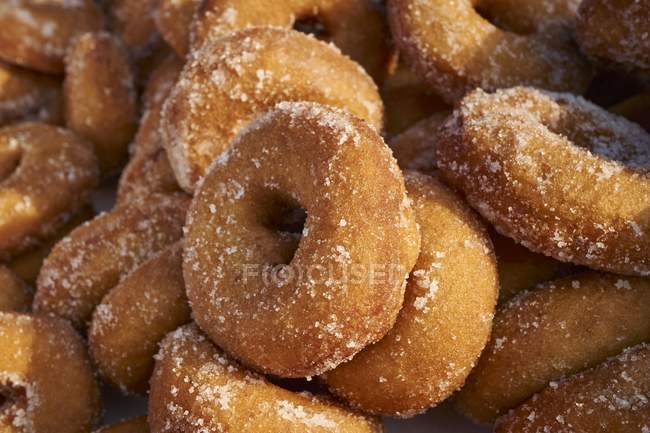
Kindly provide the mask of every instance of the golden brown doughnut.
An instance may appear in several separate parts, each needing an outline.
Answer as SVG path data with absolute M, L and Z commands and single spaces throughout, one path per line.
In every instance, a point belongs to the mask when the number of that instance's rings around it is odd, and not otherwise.
M 28 311 L 31 305 L 33 294 L 27 284 L 23 281 L 7 267 L 3 265 L 0 265 L 0 311 Z
M 121 38 L 128 49 L 136 59 L 146 56 L 156 44 L 159 38 L 154 19 L 154 13 L 156 6 L 156 0 L 105 0 L 107 5 L 112 28 Z
M 642 433 L 650 430 L 650 348 L 646 343 L 625 350 L 622 354 L 592 369 L 553 383 L 540 393 L 534 396 L 524 404 L 498 420 L 495 433 L 505 433 L 562 432 L 567 431 L 578 433 L 607 432 L 628 433 Z
M 148 433 L 150 432 L 146 417 L 142 417 L 134 418 L 124 421 L 108 426 L 102 427 L 94 433 Z
M 56 245 L 44 263 L 38 278 L 34 306 L 35 311 L 50 313 L 69 319 L 80 330 L 91 317 L 92 312 L 109 290 L 118 284 L 125 276 L 158 251 L 180 239 L 188 201 L 184 194 L 164 195 L 158 194 L 133 202 L 119 205 L 111 211 L 101 215 L 77 228 Z
M 533 251 L 551 256 L 559 260 L 630 275 L 650 275 L 650 215 L 647 206 L 650 195 L 650 136 L 637 125 L 572 95 L 539 91 L 531 88 L 515 88 L 488 94 L 478 90 L 466 96 L 440 131 L 436 155 L 440 172 L 451 185 L 463 191 L 469 202 L 501 233 L 512 238 Z
M 203 0 L 158 0 L 156 13 L 154 15 L 156 26 L 162 37 L 173 49 L 179 56 L 185 57 L 190 49 L 189 35 L 196 10 Z
M 90 140 L 94 144 L 102 174 L 109 175 L 121 167 L 128 155 L 128 145 L 135 132 L 137 120 L 137 107 L 133 76 L 128 59 L 128 54 L 119 39 L 106 32 L 86 33 L 74 40 L 66 57 L 66 77 L 64 83 L 65 117 L 67 127 Z
M 328 399 L 314 396 L 308 393 L 294 393 L 268 382 L 264 377 L 248 371 L 228 358 L 193 325 L 188 325 L 177 330 L 166 337 L 156 358 L 156 366 L 152 377 L 149 404 L 149 420 L 152 433 L 194 433 L 198 431 L 209 433 L 224 432 L 269 433 L 273 432 L 294 433 L 381 433 L 383 430 L 379 421 L 351 411 Z
M 64 69 L 63 60 L 68 45 L 75 36 L 88 32 L 100 30 L 103 20 L 101 12 L 94 0 L 3 0 L 0 4 L 0 57 L 7 62 L 50 73 L 62 74 Z
M 190 208 L 185 238 L 184 275 L 194 319 L 217 345 L 245 364 L 261 371 L 284 377 L 302 377 L 316 375 L 333 368 L 388 332 L 402 304 L 406 279 L 418 256 L 419 238 L 410 202 L 406 196 L 402 175 L 389 149 L 371 126 L 346 112 L 317 104 L 283 102 L 248 126 L 204 177 Z M 303 208 L 307 215 L 304 227 L 285 228 L 281 216 Z
M 435 148 L 437 143 L 437 136 L 439 128 L 449 116 L 449 112 L 438 112 L 418 122 L 390 140 L 389 144 L 400 167 L 404 170 L 413 170 L 428 174 L 433 174 L 436 170 Z
M 646 131 L 650 133 L 650 92 L 634 96 L 621 102 L 610 108 L 613 113 L 620 115 L 642 126 Z
M 414 208 L 422 239 L 418 260 L 410 275 L 403 307 L 394 326 L 382 340 L 360 352 L 350 361 L 325 374 L 323 379 L 333 393 L 365 412 L 376 414 L 404 417 L 412 416 L 444 400 L 461 387 L 488 340 L 499 288 L 496 262 L 488 234 L 478 218 L 461 199 L 432 177 L 410 172 L 405 178 L 409 198 L 414 201 Z
M 520 85 L 527 85 L 553 90 L 580 93 L 586 90 L 592 76 L 591 68 L 580 54 L 571 37 L 577 3 L 573 0 L 532 0 L 524 2 L 517 0 L 388 0 L 389 20 L 397 46 L 430 85 L 449 102 L 457 101 L 467 92 L 478 87 L 488 91 Z
M 166 149 L 178 181 L 186 191 L 192 191 L 210 163 L 225 150 L 237 133 L 257 115 L 270 110 L 276 103 L 284 101 L 310 101 L 347 109 L 354 114 L 368 121 L 379 131 L 382 125 L 383 107 L 376 86 L 357 64 L 345 57 L 335 48 L 304 34 L 290 30 L 266 28 L 253 28 L 232 33 L 220 39 L 206 41 L 205 45 L 191 56 L 164 107 L 162 129 Z
M 0 258 L 6 259 L 23 251 L 56 234 L 74 212 L 86 202 L 91 189 L 95 187 L 98 177 L 97 163 L 90 144 L 72 132 L 42 123 L 24 123 L 0 128 Z
M 170 332 L 190 321 L 190 312 L 185 293 L 185 287 L 182 275 L 182 244 L 178 243 L 163 250 L 142 264 L 127 276 L 106 295 L 95 310 L 88 333 L 90 353 L 102 376 L 107 382 L 120 388 L 123 392 L 144 393 L 148 390 L 148 382 L 153 370 L 154 362 L 153 357 L 157 352 L 159 342 Z
M 581 2 L 577 17 L 577 39 L 583 51 L 588 55 L 608 65 L 632 71 L 637 71 L 650 77 L 650 37 L 648 33 L 650 26 L 650 3 L 644 0 L 585 0 Z
M 81 339 L 67 322 L 58 318 L 43 316 L 12 313 L 0 313 L 0 383 L 2 406 L 0 413 L 0 430 L 4 433 L 23 433 L 27 432 L 50 433 L 87 433 L 92 429 L 100 414 L 99 390 L 88 361 L 84 345 Z
M 570 374 L 595 366 L 610 356 L 614 356 L 626 347 L 650 340 L 650 279 L 619 276 L 594 272 L 587 272 L 545 284 L 533 291 L 521 293 L 496 311 L 491 340 L 464 387 L 456 397 L 456 404 L 462 412 L 481 422 L 488 422 L 520 404 L 552 382 Z

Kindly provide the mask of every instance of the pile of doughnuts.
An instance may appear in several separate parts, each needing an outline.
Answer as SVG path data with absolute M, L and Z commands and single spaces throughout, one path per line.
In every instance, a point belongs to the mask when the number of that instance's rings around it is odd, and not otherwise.
M 382 417 L 411 418 L 445 402 L 474 422 L 493 426 L 494 432 L 650 433 L 650 3 L 644 0 L 386 0 L 140 0 L 3 0 L 0 4 L 0 431 L 15 433 L 303 433 L 376 433 L 384 431 Z M 101 385 L 148 398 L 148 413 L 114 424 L 103 415 Z

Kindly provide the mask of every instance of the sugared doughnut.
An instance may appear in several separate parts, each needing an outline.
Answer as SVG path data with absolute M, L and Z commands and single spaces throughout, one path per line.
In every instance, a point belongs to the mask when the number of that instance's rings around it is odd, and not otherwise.
M 650 25 L 650 4 L 645 0 L 583 0 L 578 11 L 576 35 L 581 48 L 589 56 L 603 62 L 608 65 L 639 72 L 650 77 L 650 37 L 649 33 Z
M 589 272 L 550 282 L 533 291 L 520 293 L 498 310 L 494 321 L 491 340 L 463 388 L 456 397 L 456 403 L 462 412 L 481 422 L 488 422 L 520 404 L 552 382 L 566 375 L 592 367 L 627 347 L 650 340 L 650 279 Z
M 157 31 L 154 19 L 154 14 L 157 0 L 106 0 L 105 2 L 108 8 L 109 16 L 112 29 L 119 35 L 135 59 L 145 57 L 156 44 L 160 37 Z
M 189 38 L 190 30 L 195 13 L 202 0 L 157 0 L 157 9 L 154 17 L 157 28 L 163 38 L 173 49 L 179 56 L 185 57 L 190 49 L 190 43 Z
M 524 404 L 498 420 L 495 433 L 506 433 L 565 432 L 595 432 L 642 433 L 650 430 L 650 346 L 643 344 L 626 350 L 615 358 L 609 360 L 593 369 L 554 383 Z
M 443 111 L 434 114 L 416 123 L 412 126 L 390 140 L 389 144 L 400 167 L 404 170 L 413 170 L 429 174 L 435 172 L 436 168 L 436 160 L 435 149 L 437 142 L 437 134 L 440 127 L 448 117 L 449 112 Z
M 150 432 L 146 417 L 139 417 L 137 418 L 133 418 L 129 420 L 124 421 L 108 426 L 102 427 L 94 433 L 148 433 Z
M 411 272 L 402 309 L 394 326 L 382 340 L 360 352 L 350 361 L 325 374 L 324 379 L 332 392 L 365 412 L 402 417 L 412 416 L 444 400 L 463 384 L 488 340 L 498 292 L 498 278 L 495 258 L 487 232 L 471 209 L 457 196 L 432 177 L 411 172 L 405 177 L 407 190 L 414 207 L 422 238 L 420 254 L 417 263 Z
M 170 332 L 190 321 L 190 312 L 186 297 L 182 273 L 182 244 L 178 243 L 163 250 L 141 265 L 127 276 L 107 294 L 95 310 L 88 333 L 90 353 L 102 376 L 105 380 L 126 392 L 145 393 L 148 389 L 148 383 L 154 364 L 153 357 L 157 351 L 159 342 Z
M 89 143 L 72 132 L 42 123 L 24 123 L 0 128 L 0 257 L 5 259 L 17 254 L 45 239 L 55 234 L 76 210 L 84 204 L 91 190 L 96 185 L 98 177 L 97 162 Z
M 0 62 L 0 127 L 16 121 L 36 120 L 56 124 L 62 123 L 62 96 L 60 80 L 25 69 Z
M 86 433 L 90 431 L 99 417 L 100 410 L 99 391 L 88 360 L 83 342 L 68 323 L 58 318 L 11 313 L 0 313 L 0 385 L 2 405 L 0 409 L 0 431 L 7 433 L 37 432 L 42 433 Z
M 403 300 L 406 279 L 418 256 L 419 237 L 410 203 L 405 193 L 403 178 L 389 149 L 371 126 L 346 112 L 317 104 L 283 102 L 251 124 L 233 143 L 227 152 L 216 161 L 203 179 L 190 208 L 185 238 L 184 277 L 195 320 L 217 345 L 243 363 L 261 371 L 285 377 L 303 377 L 319 374 L 336 366 L 386 334 L 394 322 Z M 287 227 L 282 216 L 299 214 L 301 208 L 307 213 L 304 227 Z
M 399 49 L 434 89 L 449 102 L 458 101 L 467 91 L 477 88 L 492 90 L 520 85 L 528 85 L 552 90 L 582 93 L 588 87 L 592 74 L 589 65 L 581 56 L 571 37 L 577 2 L 573 0 L 490 1 L 486 0 L 388 0 L 388 9 L 391 27 Z
M 69 235 L 56 245 L 44 263 L 38 278 L 34 306 L 35 311 L 51 313 L 69 319 L 77 328 L 82 328 L 104 296 L 123 278 L 140 264 L 165 247 L 180 239 L 188 203 L 188 199 L 183 194 L 169 195 L 158 194 L 134 202 L 122 204 L 75 229 Z
M 646 131 L 650 133 L 650 92 L 646 93 L 643 93 L 627 99 L 617 104 L 609 109 L 611 111 L 641 125 Z
M 137 120 L 137 107 L 134 80 L 126 50 L 117 37 L 105 32 L 85 34 L 75 39 L 66 56 L 66 76 L 64 85 L 65 118 L 67 127 L 90 140 L 94 144 L 101 171 L 104 175 L 111 174 L 123 164 L 128 154 L 128 145 L 135 132 Z
M 31 304 L 33 294 L 24 281 L 23 281 L 7 267 L 3 265 L 0 265 L 0 311 L 28 311 Z
M 178 181 L 185 190 L 192 191 L 209 164 L 224 151 L 237 133 L 257 115 L 265 112 L 281 101 L 310 101 L 343 108 L 368 121 L 379 131 L 382 125 L 383 107 L 376 86 L 357 64 L 345 57 L 335 48 L 297 31 L 267 28 L 254 28 L 232 33 L 220 39 L 206 41 L 201 49 L 193 53 L 164 107 L 162 130 L 166 149 Z
M 501 233 L 514 239 L 531 250 L 551 256 L 559 260 L 630 275 L 650 275 L 650 213 L 646 212 L 650 196 L 650 135 L 635 124 L 605 111 L 579 97 L 535 90 L 531 88 L 514 88 L 490 94 L 477 90 L 466 97 L 440 131 L 436 155 L 439 171 L 448 182 L 464 192 L 469 202 Z
M 54 0 L 45 1 L 23 0 L 3 0 L 0 4 L 0 58 L 8 62 L 45 72 L 61 74 L 64 70 L 63 59 L 68 45 L 75 36 L 86 32 L 99 30 L 102 26 L 102 14 L 94 0 Z
M 149 403 L 149 421 L 152 433 L 192 433 L 203 431 L 207 433 L 229 432 L 264 433 L 274 432 L 297 433 L 379 433 L 383 431 L 379 421 L 351 411 L 327 399 L 317 397 L 307 393 L 294 393 L 268 382 L 264 377 L 248 371 L 228 358 L 193 325 L 188 325 L 172 333 L 163 340 L 152 379 Z

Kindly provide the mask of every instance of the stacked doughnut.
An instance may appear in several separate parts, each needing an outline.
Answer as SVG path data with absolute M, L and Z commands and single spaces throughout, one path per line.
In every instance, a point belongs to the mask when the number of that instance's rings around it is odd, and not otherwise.
M 41 1 L 7 0 L 0 4 L 0 432 L 34 433 L 382 432 L 382 417 L 409 418 L 447 401 L 474 421 L 493 425 L 496 432 L 650 432 L 650 139 L 647 113 L 650 76 L 650 6 L 639 0 L 537 0 L 529 2 L 474 0 L 295 0 L 269 3 L 252 0 Z M 148 395 L 148 414 L 102 428 L 99 382 L 129 394 Z

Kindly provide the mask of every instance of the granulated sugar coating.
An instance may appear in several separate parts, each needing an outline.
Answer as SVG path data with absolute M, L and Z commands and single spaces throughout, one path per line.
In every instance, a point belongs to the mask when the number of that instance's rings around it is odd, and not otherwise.
M 154 17 L 156 26 L 162 37 L 180 57 L 185 57 L 189 51 L 189 37 L 190 31 L 196 10 L 203 0 L 158 0 Z
M 87 200 L 91 190 L 96 187 L 98 178 L 97 162 L 90 143 L 69 131 L 42 123 L 21 123 L 0 129 L 0 258 L 5 260 L 36 245 L 41 241 L 55 234 Z
M 27 311 L 31 304 L 32 293 L 30 288 L 15 274 L 7 267 L 0 264 L 0 311 Z
M 492 337 L 479 362 L 455 400 L 458 407 L 462 412 L 481 422 L 489 422 L 525 401 L 534 394 L 563 377 L 597 365 L 627 347 L 650 340 L 650 280 L 645 278 L 628 277 L 592 272 L 587 272 L 545 284 L 532 291 L 521 293 L 498 310 L 494 321 Z
M 388 334 L 377 343 L 364 349 L 350 361 L 325 374 L 324 379 L 330 390 L 359 409 L 369 413 L 405 417 L 421 412 L 447 398 L 462 385 L 488 340 L 498 291 L 498 278 L 495 258 L 487 232 L 473 212 L 453 193 L 433 178 L 412 172 L 406 174 L 406 187 L 413 204 L 422 237 L 420 255 L 409 277 L 404 304 L 395 324 Z
M 478 90 L 465 97 L 441 130 L 437 150 L 438 168 L 445 179 L 464 192 L 469 203 L 494 225 L 498 232 L 514 239 L 528 248 L 563 261 L 629 275 L 650 275 L 650 135 L 635 124 L 601 109 L 581 98 L 566 94 L 549 93 L 528 88 L 514 88 L 490 94 Z
M 37 283 L 37 291 L 34 302 L 35 311 L 51 313 L 68 319 L 79 329 L 84 328 L 96 305 L 100 303 L 105 294 L 141 263 L 165 247 L 181 239 L 188 200 L 184 194 L 166 195 L 150 195 L 139 201 L 121 205 L 80 226 L 57 244 L 43 265 Z
M 389 0 L 388 5 L 389 19 L 396 43 L 402 52 L 436 90 L 450 102 L 457 101 L 468 91 L 478 87 L 489 90 L 520 85 L 529 85 L 552 90 L 582 93 L 589 84 L 592 73 L 589 64 L 583 59 L 571 37 L 573 20 L 577 6 L 577 0 L 478 1 L 474 0 Z M 481 16 L 475 7 L 482 9 L 484 13 L 493 17 L 499 28 Z
M 99 391 L 82 340 L 68 323 L 61 319 L 52 317 L 0 312 L 0 389 L 3 397 L 0 409 L 0 430 L 4 433 L 86 433 L 94 426 L 100 415 Z
M 556 382 L 498 421 L 495 433 L 572 432 L 598 432 L 645 433 L 650 431 L 650 346 L 643 344 L 627 349 L 620 355 L 607 361 L 595 368 Z
M 225 37 L 208 40 L 200 49 L 192 53 L 178 81 L 164 107 L 162 129 L 166 149 L 180 185 L 187 191 L 193 191 L 196 183 L 211 162 L 227 149 L 228 145 L 241 129 L 257 116 L 272 108 L 276 103 L 284 101 L 310 101 L 347 109 L 352 113 L 368 121 L 378 130 L 382 128 L 383 106 L 375 84 L 359 65 L 344 56 L 333 46 L 296 31 L 267 28 L 255 28 L 232 33 Z
M 294 393 L 267 382 L 263 376 L 249 372 L 227 357 L 215 346 L 192 324 L 170 334 L 162 343 L 151 382 L 149 405 L 149 421 L 152 433 L 219 433 L 236 432 L 259 433 L 275 432 L 300 433 L 380 433 L 382 429 L 380 422 L 347 409 L 328 399 L 314 396 L 308 393 Z
M 60 74 L 64 72 L 63 57 L 68 46 L 75 36 L 88 32 L 100 30 L 103 22 L 101 13 L 94 0 L 3 0 L 0 4 L 0 58 L 8 62 L 45 72 Z
M 371 126 L 342 111 L 316 104 L 283 102 L 251 124 L 214 163 L 200 185 L 189 212 L 185 238 L 184 275 L 194 319 L 216 344 L 243 363 L 264 372 L 285 377 L 307 377 L 332 369 L 387 333 L 401 308 L 407 276 L 418 256 L 419 236 L 402 175 L 389 149 Z M 292 230 L 283 228 L 282 216 L 301 209 L 307 214 L 304 226 Z
M 144 57 L 149 54 L 161 37 L 156 30 L 154 15 L 157 4 L 157 0 L 109 0 L 106 4 L 110 22 L 110 26 L 115 32 L 122 39 L 135 59 Z

